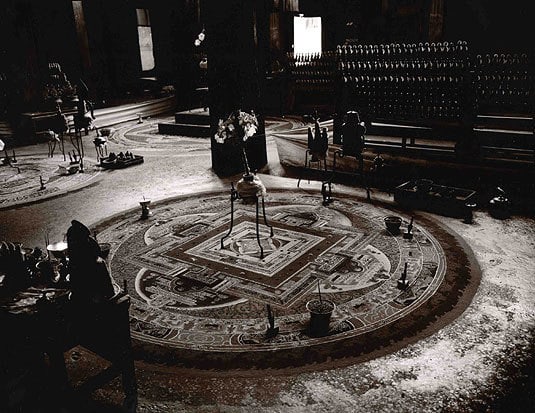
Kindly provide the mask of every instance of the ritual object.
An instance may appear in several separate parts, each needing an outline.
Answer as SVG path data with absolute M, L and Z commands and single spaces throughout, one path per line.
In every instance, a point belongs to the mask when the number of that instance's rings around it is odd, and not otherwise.
M 150 210 L 149 206 L 151 202 L 151 200 L 147 200 L 144 198 L 143 197 L 143 201 L 140 201 L 141 209 L 141 215 L 140 219 L 145 220 L 143 219 L 148 219 L 151 215 L 152 217 L 152 213 Z
M 143 156 L 135 155 L 128 151 L 124 152 L 120 152 L 118 155 L 113 152 L 110 152 L 109 156 L 100 159 L 100 166 L 109 169 L 120 169 L 125 168 L 131 166 L 140 164 L 144 162 Z
M 478 205 L 474 202 L 469 202 L 465 204 L 465 215 L 463 219 L 463 222 L 467 224 L 472 224 L 473 222 L 473 211 L 476 207 Z
M 63 241 L 59 241 L 61 242 L 58 242 L 47 245 L 47 250 L 53 257 L 57 259 L 61 259 L 66 257 L 68 248 L 68 244 Z
M 505 219 L 509 217 L 511 213 L 510 208 L 511 210 L 511 203 L 505 192 L 502 188 L 498 187 L 497 189 L 498 195 L 489 200 L 489 211 L 491 215 L 495 218 L 500 219 Z
M 268 327 L 266 333 L 266 338 L 271 338 L 275 337 L 278 333 L 279 331 L 279 327 L 275 327 L 275 318 L 272 310 L 270 305 L 268 303 L 266 306 L 268 317 Z
M 318 299 L 311 300 L 306 303 L 306 307 L 310 314 L 309 334 L 313 337 L 320 337 L 328 335 L 331 316 L 335 308 L 335 305 L 333 301 L 323 299 L 321 295 L 320 282 L 318 279 Z
M 404 265 L 404 269 L 402 274 L 400 278 L 397 282 L 397 285 L 399 289 L 404 289 L 408 287 L 409 283 L 406 277 L 407 277 L 407 270 L 408 264 L 407 261 Z
M 322 187 L 321 191 L 323 199 L 323 205 L 326 206 L 333 202 L 332 193 L 332 186 L 331 181 L 325 181 L 322 183 Z
M 46 189 L 46 185 L 45 187 L 44 182 L 41 175 L 39 176 L 40 182 L 40 186 L 39 190 L 43 190 Z
M 411 240 L 413 237 L 412 230 L 414 217 L 411 217 L 410 223 L 409 223 L 407 227 L 407 231 L 403 234 L 403 238 L 406 239 Z
M 391 234 L 395 235 L 400 233 L 400 228 L 402 221 L 401 217 L 395 216 L 388 216 L 384 218 L 384 222 L 387 229 Z

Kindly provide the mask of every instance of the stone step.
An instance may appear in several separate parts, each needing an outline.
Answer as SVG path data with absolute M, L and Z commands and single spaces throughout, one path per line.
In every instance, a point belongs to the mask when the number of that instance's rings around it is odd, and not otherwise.
M 7 121 L 0 121 L 0 137 L 12 137 L 14 132 L 9 122 Z
M 137 119 L 139 113 L 144 118 L 161 114 L 171 111 L 176 105 L 176 100 L 174 96 L 172 96 L 135 104 L 118 106 L 114 107 L 98 109 L 94 111 L 96 119 L 94 122 L 95 126 L 99 128 L 112 126 L 120 123 Z
M 532 127 L 528 127 L 529 123 L 532 119 L 520 118 L 499 119 L 494 117 L 492 120 L 497 127 L 483 126 L 479 126 L 474 127 L 474 132 L 482 144 L 493 146 L 505 146 L 510 148 L 535 149 L 535 137 Z M 450 129 L 435 129 L 427 127 L 381 123 L 374 123 L 367 129 L 367 136 L 374 135 L 407 138 L 410 140 L 419 140 L 423 139 L 434 140 L 443 140 L 455 142 L 458 138 L 461 130 L 454 127 Z
M 527 115 L 511 114 L 479 114 L 476 119 L 475 123 L 475 127 L 479 129 L 491 129 L 521 131 L 532 131 L 534 127 L 534 121 L 533 117 Z
M 158 123 L 158 132 L 162 134 L 195 137 L 210 137 L 210 125 L 194 125 L 190 124 L 168 123 Z
M 425 126 L 379 123 L 372 122 L 371 126 L 368 127 L 366 131 L 367 135 L 371 135 L 388 136 L 415 139 L 455 139 L 455 126 L 436 128 Z
M 479 140 L 482 145 L 512 148 L 531 149 L 531 150 L 535 149 L 535 136 L 533 132 L 527 131 L 513 131 L 502 129 L 478 129 L 477 127 L 474 131 Z
M 193 110 L 180 112 L 175 113 L 175 122 L 178 124 L 203 125 L 210 125 L 210 117 L 208 111 L 200 110 Z

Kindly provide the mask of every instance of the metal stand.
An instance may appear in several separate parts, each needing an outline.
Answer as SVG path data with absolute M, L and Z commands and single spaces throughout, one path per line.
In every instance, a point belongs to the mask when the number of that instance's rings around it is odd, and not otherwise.
M 333 162 L 333 167 L 332 172 L 330 178 L 322 182 L 322 190 L 321 190 L 323 198 L 323 205 L 327 205 L 333 202 L 332 193 L 332 183 L 336 173 L 336 165 L 337 155 L 341 158 L 345 157 L 343 150 L 338 150 L 334 151 Z M 363 167 L 363 159 L 362 155 L 356 156 L 359 162 L 359 174 L 361 178 L 364 178 Z
M 106 141 L 103 141 L 99 143 L 98 142 L 94 142 L 96 152 L 97 156 L 97 162 L 99 162 L 104 158 L 108 156 L 107 143 Z
M 62 132 L 60 133 L 55 133 L 57 136 L 57 140 L 54 138 L 53 140 L 49 140 L 48 145 L 48 156 L 52 158 L 54 157 L 54 153 L 57 145 L 57 143 L 59 143 L 59 147 L 61 151 L 63 156 L 63 160 L 66 161 L 65 149 L 64 144 L 64 133 Z
M 63 157 L 64 163 L 66 160 L 65 150 L 64 141 L 64 132 L 61 132 L 59 135 L 60 143 L 60 147 Z
M 230 202 L 231 200 L 231 218 L 229 231 L 221 239 L 221 249 L 225 248 L 224 244 L 224 240 L 229 237 L 233 229 L 234 221 L 234 202 L 241 198 L 238 192 L 235 188 L 233 183 L 231 183 Z M 260 249 L 260 258 L 263 259 L 264 257 L 264 253 L 263 248 L 260 241 L 259 230 L 259 203 L 258 196 L 255 196 L 256 212 L 255 222 L 256 234 L 257 241 Z M 265 209 L 264 197 L 261 195 L 262 211 L 264 223 L 270 230 L 270 237 L 273 237 L 274 234 L 272 226 L 268 224 Z
M 323 182 L 321 191 L 323 199 L 323 205 L 326 206 L 331 203 L 333 202 L 332 195 L 332 184 L 330 180 Z
M 337 154 L 342 159 L 345 155 L 346 156 L 343 151 L 344 150 L 337 150 L 334 152 L 333 161 L 333 168 L 332 173 L 331 180 L 333 179 L 336 172 L 336 162 Z M 350 155 L 355 157 L 359 162 L 359 171 L 358 171 L 361 177 L 363 176 L 363 163 L 364 165 L 362 154 L 357 155 Z
M 309 160 L 310 150 L 311 149 L 307 149 L 305 155 L 305 160 L 304 169 L 309 168 L 311 163 L 313 162 L 317 162 L 318 164 L 318 168 L 316 169 L 320 170 L 321 168 L 321 164 L 323 161 L 324 165 L 324 169 L 326 173 L 327 171 L 327 160 L 326 162 L 327 157 L 326 157 L 322 160 L 323 159 L 319 159 L 316 161 Z M 297 187 L 299 187 L 302 179 L 302 175 L 298 180 Z M 308 182 L 310 183 L 310 178 Z
M 82 137 L 82 132 L 80 128 L 75 128 L 75 130 L 74 135 L 70 135 L 70 139 L 73 146 L 76 150 L 78 154 L 80 166 L 80 170 L 79 171 L 80 173 L 84 172 L 83 167 L 84 149 Z

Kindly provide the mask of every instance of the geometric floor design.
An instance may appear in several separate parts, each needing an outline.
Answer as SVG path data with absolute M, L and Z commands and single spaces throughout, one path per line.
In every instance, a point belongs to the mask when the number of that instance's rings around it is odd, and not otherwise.
M 225 192 L 202 193 L 163 202 L 152 208 L 153 216 L 148 220 L 140 220 L 138 209 L 97 225 L 98 241 L 112 244 L 109 260 L 112 275 L 118 283 L 127 280 L 132 300 L 130 315 L 133 338 L 141 343 L 153 343 L 169 348 L 211 352 L 248 352 L 282 350 L 320 344 L 363 335 L 405 319 L 430 299 L 441 287 L 448 269 L 446 254 L 440 243 L 427 228 L 415 220 L 412 240 L 390 234 L 385 228 L 382 218 L 394 212 L 350 197 L 339 197 L 328 207 L 321 206 L 321 195 L 302 191 L 272 190 L 266 197 L 266 215 L 274 230 L 273 238 L 260 218 L 260 236 L 265 258 L 260 257 L 255 231 L 255 207 L 235 202 L 234 229 L 221 250 L 220 240 L 228 232 L 230 220 L 230 194 Z M 307 335 L 309 316 L 305 306 L 307 301 L 318 297 L 318 279 L 323 296 L 336 304 L 327 337 L 314 338 Z M 275 338 L 266 338 L 266 303 L 272 306 L 280 332 Z M 410 286 L 403 291 L 396 288 L 406 263 Z M 410 217 L 402 216 L 404 230 Z
M 69 164 L 68 157 L 66 163 L 60 153 L 51 158 L 40 156 L 19 156 L 13 166 L 5 165 L 0 166 L 0 209 L 35 202 L 75 190 L 93 183 L 100 172 L 100 168 L 88 160 L 84 160 L 84 173 L 76 173 L 68 175 L 61 175 L 59 165 Z M 40 177 L 45 187 L 41 189 Z
M 110 137 L 110 141 L 123 146 L 131 148 L 134 147 L 146 150 L 154 149 L 158 150 L 167 149 L 175 149 L 179 146 L 181 152 L 197 151 L 204 146 L 207 150 L 210 146 L 210 139 L 206 138 L 166 135 L 158 132 L 158 123 L 163 121 L 170 122 L 175 122 L 173 117 L 167 118 L 154 118 L 140 125 L 130 126 L 123 128 L 119 128 L 117 132 Z M 304 128 L 306 124 L 302 121 L 301 117 L 287 116 L 283 118 L 278 117 L 265 119 L 266 134 L 289 132 L 294 129 L 300 129 Z

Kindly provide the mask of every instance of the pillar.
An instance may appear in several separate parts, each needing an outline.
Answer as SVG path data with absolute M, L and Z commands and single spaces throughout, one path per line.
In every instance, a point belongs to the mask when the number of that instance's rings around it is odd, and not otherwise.
M 443 28 L 444 12 L 444 7 L 443 0 L 432 0 L 430 13 L 429 18 L 429 42 L 436 42 L 442 39 Z
M 220 119 L 226 119 L 231 112 L 238 109 L 255 112 L 259 121 L 258 133 L 247 141 L 247 153 L 252 170 L 258 170 L 267 163 L 266 144 L 263 114 L 260 98 L 260 77 L 263 73 L 258 69 L 263 61 L 264 50 L 257 45 L 265 43 L 258 41 L 257 11 L 264 0 L 224 0 L 203 2 L 203 18 L 206 29 L 206 35 L 208 62 L 208 77 L 212 159 L 212 168 L 219 176 L 230 176 L 243 171 L 240 148 L 218 143 L 213 139 Z M 264 35 L 262 29 L 259 34 Z

